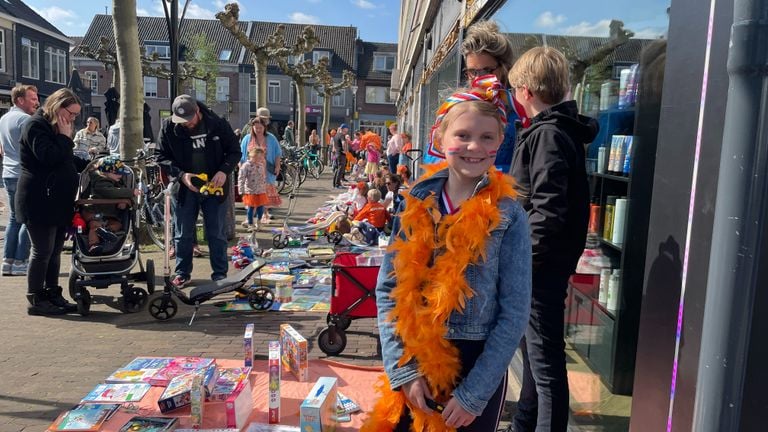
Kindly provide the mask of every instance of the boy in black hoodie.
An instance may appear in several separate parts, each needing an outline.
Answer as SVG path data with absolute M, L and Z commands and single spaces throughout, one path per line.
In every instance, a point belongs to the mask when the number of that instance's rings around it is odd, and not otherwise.
M 524 363 L 524 376 L 514 424 L 516 432 L 540 430 L 553 431 L 566 431 L 569 413 L 569 397 L 564 348 L 564 301 L 566 297 L 568 279 L 574 271 L 585 244 L 589 210 L 589 193 L 585 162 L 585 146 L 595 138 L 598 128 L 596 120 L 579 115 L 575 101 L 564 101 L 569 89 L 569 63 L 562 53 L 551 47 L 536 47 L 523 54 L 509 72 L 509 81 L 517 99 L 531 119 L 531 126 L 522 132 L 514 154 L 510 173 L 517 181 L 520 200 L 528 214 L 531 229 L 533 262 L 533 283 L 531 317 L 521 346 Z

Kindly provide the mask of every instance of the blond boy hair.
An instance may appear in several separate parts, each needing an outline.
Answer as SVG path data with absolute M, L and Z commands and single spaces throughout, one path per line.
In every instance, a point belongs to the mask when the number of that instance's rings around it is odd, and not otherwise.
M 379 202 L 381 199 L 381 193 L 378 189 L 374 188 L 371 188 L 367 193 L 367 197 L 369 201 L 374 202 Z
M 545 104 L 554 105 L 563 101 L 570 88 L 569 79 L 569 63 L 565 56 L 557 49 L 550 47 L 535 47 L 525 52 L 515 63 L 510 71 L 508 76 L 510 87 L 515 88 L 525 87 Z

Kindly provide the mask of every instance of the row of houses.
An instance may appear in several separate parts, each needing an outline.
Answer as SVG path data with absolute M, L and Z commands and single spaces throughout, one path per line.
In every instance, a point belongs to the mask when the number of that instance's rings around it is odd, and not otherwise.
M 102 38 L 109 40 L 109 49 L 114 49 L 112 15 L 99 15 L 94 17 L 85 35 L 68 37 L 19 0 L 0 1 L 0 114 L 11 106 L 10 89 L 18 82 L 36 85 L 42 98 L 63 86 L 80 81 L 84 89 L 81 93 L 85 113 L 95 116 L 106 125 L 105 94 L 113 85 L 113 72 L 108 66 L 84 55 L 83 46 L 97 49 Z M 347 122 L 355 129 L 370 128 L 385 136 L 387 126 L 395 119 L 395 111 L 390 96 L 391 73 L 396 61 L 397 44 L 361 41 L 356 27 L 313 25 L 320 42 L 313 51 L 292 61 L 329 57 L 331 76 L 340 81 L 344 70 L 352 70 L 357 77 L 352 87 L 332 98 L 330 117 L 332 127 Z M 193 94 L 203 101 L 207 86 L 216 85 L 215 100 L 210 107 L 236 128 L 246 123 L 256 111 L 256 83 L 251 55 L 218 20 L 198 19 L 185 19 L 180 29 L 181 58 L 195 35 L 204 34 L 218 58 L 218 71 L 214 83 L 194 83 L 178 91 Z M 268 102 L 276 131 L 281 132 L 289 120 L 295 119 L 296 100 L 291 79 L 282 73 L 275 62 L 270 62 L 267 72 Z M 170 47 L 166 20 L 162 17 L 137 17 L 139 43 L 148 55 L 157 53 L 157 61 L 153 65 L 170 67 Z M 144 75 L 142 85 L 153 131 L 157 131 L 162 118 L 170 115 L 170 80 Z M 307 132 L 321 127 L 323 118 L 323 97 L 308 86 L 305 90 Z M 279 23 L 257 21 L 241 21 L 240 27 L 252 42 L 262 45 L 276 29 Z M 285 23 L 285 43 L 292 44 L 306 25 Z

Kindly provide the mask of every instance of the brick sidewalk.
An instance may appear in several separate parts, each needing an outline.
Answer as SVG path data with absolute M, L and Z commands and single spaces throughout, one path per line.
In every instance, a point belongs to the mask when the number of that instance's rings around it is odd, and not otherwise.
M 26 280 L 21 277 L 2 277 L 0 281 L 0 291 L 5 293 L 4 301 L 0 302 L 0 367 L 0 431 L 42 431 L 62 411 L 74 405 L 91 389 L 116 369 L 137 356 L 205 356 L 223 358 L 240 358 L 242 354 L 242 335 L 246 323 L 255 323 L 256 356 L 264 358 L 268 341 L 278 338 L 279 324 L 289 322 L 309 340 L 310 358 L 326 358 L 316 345 L 317 334 L 325 327 L 326 313 L 296 312 L 222 312 L 210 304 L 203 304 L 192 326 L 187 325 L 194 308 L 181 304 L 177 316 L 166 322 L 155 321 L 145 310 L 135 314 L 123 314 L 118 308 L 119 287 L 115 286 L 105 289 L 90 289 L 94 299 L 91 314 L 87 317 L 72 315 L 61 317 L 34 317 L 26 315 Z M 348 332 L 348 343 L 344 352 L 334 360 L 363 365 L 379 365 L 381 357 L 375 319 L 362 319 L 353 322 Z M 298 224 L 310 217 L 331 193 L 329 172 L 316 182 L 309 178 L 301 190 L 291 222 Z M 207 258 L 196 258 L 193 281 L 208 280 L 210 268 Z M 142 253 L 142 259 L 154 259 L 159 282 L 162 275 L 162 253 Z M 62 258 L 61 284 L 65 286 L 71 258 L 67 252 Z M 272 226 L 281 226 L 288 202 L 286 196 L 283 208 L 274 211 L 275 219 Z M 259 233 L 258 238 L 264 248 L 271 242 L 269 233 Z M 244 219 L 242 208 L 238 207 L 238 223 Z

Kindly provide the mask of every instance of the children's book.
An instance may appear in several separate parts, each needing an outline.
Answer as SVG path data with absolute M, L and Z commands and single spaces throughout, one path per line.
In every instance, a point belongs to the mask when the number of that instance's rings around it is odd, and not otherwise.
M 354 401 L 340 392 L 337 392 L 337 413 L 340 415 L 345 414 L 349 414 L 357 412 L 361 410 L 361 407 Z
M 113 402 L 117 403 L 130 402 L 139 402 L 151 387 L 151 384 L 139 383 L 123 383 L 121 384 L 99 384 L 89 393 L 83 398 L 82 402 Z
M 123 425 L 119 432 L 167 432 L 174 431 L 178 425 L 178 418 L 150 417 L 136 416 Z
M 57 422 L 50 426 L 48 430 L 52 432 L 55 431 L 80 431 L 91 432 L 99 431 L 103 424 L 121 405 L 119 404 L 81 404 L 66 412 Z
M 157 386 L 167 386 L 174 377 L 204 369 L 213 364 L 215 364 L 215 359 L 210 358 L 190 357 L 176 357 L 166 366 L 161 369 L 149 379 L 149 384 Z
M 105 381 L 107 383 L 136 383 L 149 382 L 150 378 L 154 375 L 161 369 L 165 367 L 171 362 L 172 358 L 166 357 L 137 357 L 129 363 L 112 373 Z
M 207 369 L 193 372 L 177 376 L 172 379 L 158 400 L 158 406 L 162 414 L 191 404 L 191 393 L 194 377 L 200 373 L 202 376 L 203 390 L 207 395 L 213 387 L 213 384 L 216 380 L 218 376 L 218 371 L 215 365 L 211 365 Z
M 231 394 L 238 392 L 242 389 L 251 372 L 251 367 L 246 368 L 219 368 L 219 374 L 212 391 L 205 401 L 225 401 L 229 398 Z

